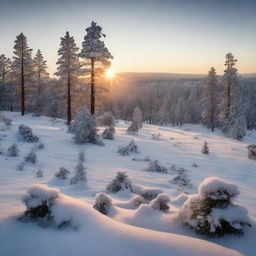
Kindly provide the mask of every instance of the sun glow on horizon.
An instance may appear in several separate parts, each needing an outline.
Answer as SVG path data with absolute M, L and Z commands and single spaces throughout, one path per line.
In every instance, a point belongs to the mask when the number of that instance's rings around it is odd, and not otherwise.
M 108 79 L 112 79 L 115 75 L 115 73 L 112 69 L 108 69 L 105 74 Z

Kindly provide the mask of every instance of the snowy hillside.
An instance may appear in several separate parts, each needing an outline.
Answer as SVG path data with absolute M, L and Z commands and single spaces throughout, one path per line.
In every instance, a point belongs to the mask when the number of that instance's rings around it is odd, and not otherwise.
M 61 119 L 55 124 L 48 117 L 33 117 L 28 114 L 21 118 L 20 113 L 3 112 L 5 116 L 11 118 L 13 122 L 9 129 L 4 124 L 0 123 L 0 187 L 0 255 L 6 256 L 27 255 L 125 255 L 171 255 L 175 256 L 184 255 L 241 255 L 253 256 L 256 240 L 256 231 L 255 227 L 256 213 L 255 197 L 256 193 L 256 161 L 248 159 L 246 146 L 250 144 L 256 144 L 256 133 L 249 133 L 242 142 L 224 137 L 219 130 L 213 133 L 199 125 L 186 125 L 181 128 L 149 125 L 144 125 L 137 135 L 127 135 L 126 130 L 129 125 L 122 121 L 117 122 L 115 140 L 104 140 L 105 147 L 91 144 L 77 145 L 72 140 L 72 134 L 67 132 L 67 127 Z M 190 194 L 198 194 L 198 186 L 205 178 L 214 176 L 221 178 L 237 185 L 241 193 L 235 203 L 247 208 L 248 214 L 252 221 L 252 227 L 247 227 L 244 237 L 230 236 L 208 239 L 204 236 L 196 234 L 181 223 L 178 218 L 178 212 Z M 23 223 L 16 220 L 25 210 L 25 206 L 21 199 L 31 186 L 37 184 L 44 184 L 49 187 L 58 189 L 60 194 L 58 216 L 72 216 L 78 229 L 64 229 L 44 228 L 32 223 Z M 156 191 L 165 193 L 170 199 L 168 212 L 160 212 L 145 204 L 135 207 L 132 200 L 136 195 L 128 190 L 124 190 L 115 194 L 107 194 L 112 200 L 113 205 L 108 216 L 104 216 L 93 208 L 96 196 L 99 192 L 105 192 L 107 185 L 115 178 L 117 171 L 125 171 L 136 191 Z M 87 184 L 70 185 L 69 181 L 56 179 L 55 174 L 61 166 L 70 170 L 69 179 L 77 164 L 78 154 L 83 149 L 85 153 L 85 163 L 87 175 Z M 38 160 L 36 164 L 26 163 L 20 171 L 16 169 L 22 162 L 25 157 L 37 143 L 26 143 L 19 140 L 17 133 L 20 124 L 29 125 L 45 147 L 35 150 Z M 174 169 L 185 167 L 189 185 L 183 187 L 171 182 L 175 176 Z M 139 152 L 123 156 L 117 153 L 118 147 L 127 145 L 133 139 L 137 145 Z M 147 159 L 158 160 L 159 164 L 165 167 L 168 171 L 161 173 L 147 171 L 149 163 Z M 17 157 L 8 156 L 8 149 L 13 143 L 17 144 L 19 152 Z M 201 150 L 205 141 L 208 142 L 210 154 L 202 154 Z M 39 169 L 43 171 L 43 177 L 36 177 Z

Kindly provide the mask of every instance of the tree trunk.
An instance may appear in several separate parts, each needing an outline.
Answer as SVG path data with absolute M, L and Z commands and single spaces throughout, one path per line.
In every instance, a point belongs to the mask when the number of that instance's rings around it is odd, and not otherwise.
M 68 74 L 68 90 L 67 105 L 67 124 L 70 125 L 71 121 L 71 83 L 70 74 Z
M 94 58 L 91 58 L 91 115 L 94 115 L 95 111 L 95 81 L 94 74 L 95 76 L 94 71 L 94 62 L 95 62 Z
M 21 115 L 24 115 L 25 111 L 25 96 L 24 79 L 24 53 L 23 38 L 22 40 L 22 45 L 21 62 Z

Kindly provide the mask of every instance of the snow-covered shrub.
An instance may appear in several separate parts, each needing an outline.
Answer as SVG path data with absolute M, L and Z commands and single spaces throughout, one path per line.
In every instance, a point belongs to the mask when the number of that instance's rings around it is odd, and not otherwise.
M 83 164 L 85 160 L 84 151 L 81 151 L 79 154 L 78 161 L 79 159 L 78 164 L 75 169 L 75 173 L 73 177 L 71 178 L 70 183 L 71 184 L 85 183 L 87 182 L 86 173 L 86 169 Z
M 106 127 L 102 134 L 102 138 L 104 139 L 113 140 L 114 138 L 114 137 L 113 133 L 111 129 L 107 127 L 107 129 Z
M 112 206 L 112 202 L 111 198 L 104 193 L 101 193 L 97 195 L 95 202 L 93 206 L 95 209 L 105 215 L 109 215 L 108 214 Z
M 22 125 L 19 126 L 19 128 L 18 132 L 21 139 L 25 142 L 38 142 L 39 140 L 39 139 L 35 134 L 34 136 L 31 128 L 27 126 L 22 124 Z
M 172 173 L 176 174 L 181 175 L 188 172 L 190 171 L 186 169 L 185 168 L 176 166 L 177 165 L 172 165 L 171 168 L 170 167 Z
M 136 122 L 132 122 L 128 128 L 127 129 L 127 133 L 130 134 L 137 134 L 139 129 L 139 126 Z
M 58 172 L 56 174 L 55 172 L 55 177 L 56 177 L 63 180 L 68 179 L 68 175 L 70 172 L 69 170 L 64 167 L 60 167 Z
M 96 126 L 96 122 L 94 118 L 87 109 L 84 109 L 81 113 L 75 116 L 75 118 L 70 127 L 70 132 L 74 134 L 73 138 L 75 143 L 80 144 L 86 143 L 87 142 L 92 143 L 96 143 L 96 131 L 97 133 Z
M 41 141 L 38 145 L 38 149 L 43 149 L 45 147 L 43 143 Z
M 248 158 L 251 159 L 256 159 L 256 145 L 249 145 L 247 146 L 248 152 Z
M 192 167 L 198 168 L 198 167 L 197 163 L 193 162 L 195 163 L 192 163 Z
M 158 160 L 151 160 L 148 165 L 148 167 L 144 170 L 152 172 L 167 173 L 168 173 L 168 171 L 166 167 L 165 166 L 161 166 L 158 162 Z
M 115 120 L 113 114 L 110 112 L 106 112 L 104 113 L 97 118 L 97 121 L 100 126 L 103 126 L 114 127 L 115 123 Z
M 24 161 L 27 162 L 29 162 L 33 164 L 36 164 L 38 160 L 37 157 L 37 156 L 34 150 L 32 150 L 24 157 Z
M 162 193 L 162 190 L 157 189 L 143 188 L 139 190 L 138 193 L 141 196 L 147 201 L 150 201 L 154 199 L 161 193 Z
M 209 154 L 209 150 L 208 143 L 205 141 L 203 145 L 202 150 L 201 149 L 202 154 Z
M 134 141 L 133 138 L 128 145 L 124 146 L 119 146 L 118 149 L 118 153 L 123 156 L 128 155 L 130 154 L 128 153 L 138 153 L 138 147 Z
M 142 204 L 147 203 L 143 197 L 139 195 L 134 196 L 130 201 L 130 204 L 137 208 Z
M 11 126 L 12 122 L 12 120 L 11 119 L 6 117 L 2 114 L 0 112 L 0 121 L 3 122 L 6 126 L 8 128 Z
M 127 172 L 117 172 L 116 177 L 108 184 L 106 188 L 106 192 L 111 193 L 116 193 L 122 190 L 126 190 L 127 189 L 131 191 L 132 189 L 131 182 L 128 177 L 126 173 Z
M 54 204 L 55 200 L 59 197 L 59 192 L 58 190 L 54 188 L 50 188 L 45 185 L 35 185 L 28 190 L 27 194 L 23 196 L 22 200 L 25 204 L 27 208 L 27 209 L 24 214 L 23 218 L 20 219 L 25 221 L 30 220 L 35 221 L 44 219 L 46 221 L 50 221 L 52 218 L 51 213 L 51 209 Z
M 17 157 L 18 156 L 18 152 L 19 152 L 18 148 L 16 144 L 12 144 L 8 149 L 7 152 L 8 150 L 8 156 L 13 157 Z
M 104 142 L 103 141 L 99 135 L 96 135 L 95 139 L 95 143 L 94 144 L 101 146 L 105 146 Z
M 161 211 L 164 211 L 165 212 L 169 210 L 169 206 L 168 204 L 170 201 L 169 197 L 165 194 L 159 194 L 150 204 L 150 206 L 154 209 Z
M 170 181 L 173 184 L 178 185 L 179 189 L 179 190 L 183 190 L 185 188 L 192 187 L 192 185 L 190 179 L 188 177 L 186 172 L 178 174 Z
M 18 170 L 16 171 L 23 171 L 24 169 L 25 162 L 22 162 L 18 164 L 16 169 Z
M 219 237 L 228 234 L 242 235 L 244 226 L 251 226 L 249 217 L 247 215 L 247 210 L 243 207 L 234 204 L 233 201 L 239 194 L 239 190 L 236 185 L 214 177 L 211 177 L 204 180 L 199 187 L 199 193 L 189 197 L 181 209 L 179 215 L 183 223 L 184 223 L 199 233 L 211 237 Z
M 36 171 L 36 177 L 39 178 L 43 177 L 43 171 L 40 169 Z

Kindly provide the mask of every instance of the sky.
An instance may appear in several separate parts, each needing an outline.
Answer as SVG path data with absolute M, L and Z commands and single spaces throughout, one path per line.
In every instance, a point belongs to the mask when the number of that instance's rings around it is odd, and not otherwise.
M 240 73 L 256 73 L 256 0 L 112 0 L 0 0 L 0 53 L 12 58 L 14 41 L 17 35 L 22 32 L 27 36 L 29 46 L 35 51 L 40 48 L 47 61 L 51 75 L 56 70 L 57 52 L 60 43 L 60 39 L 68 30 L 74 38 L 79 48 L 81 46 L 85 32 L 85 28 L 89 26 L 92 20 L 102 26 L 104 32 L 107 36 L 104 40 L 106 45 L 114 57 L 111 68 L 116 72 L 153 72 L 199 74 L 207 73 L 213 65 L 218 73 L 223 73 L 226 53 L 231 52 L 238 60 L 237 67 Z

